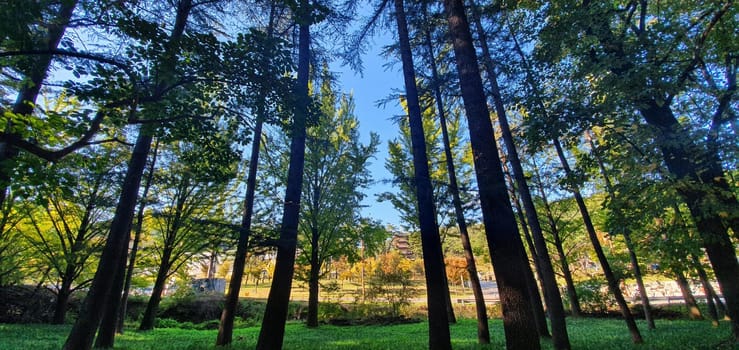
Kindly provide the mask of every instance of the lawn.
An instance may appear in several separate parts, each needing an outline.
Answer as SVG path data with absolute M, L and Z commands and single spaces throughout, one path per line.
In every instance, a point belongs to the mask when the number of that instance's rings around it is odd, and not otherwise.
M 568 328 L 573 349 L 739 349 L 739 344 L 733 344 L 728 340 L 730 332 L 728 323 L 724 322 L 716 329 L 706 321 L 670 320 L 657 320 L 657 330 L 647 331 L 644 323 L 639 324 L 646 344 L 633 345 L 623 322 L 616 319 L 570 318 Z M 353 326 L 349 327 L 323 326 L 317 329 L 309 329 L 300 323 L 289 323 L 286 330 L 284 349 L 388 349 L 399 350 L 427 348 L 427 323 L 386 326 Z M 217 330 L 186 330 L 174 328 L 162 328 L 147 332 L 130 331 L 117 338 L 116 349 L 140 350 L 149 349 L 174 350 L 191 350 L 220 349 L 213 345 Z M 0 324 L 0 349 L 55 349 L 60 349 L 71 326 Z M 451 327 L 453 345 L 455 349 L 504 349 L 504 344 L 501 320 L 493 320 L 491 324 L 493 344 L 485 347 L 476 345 L 476 325 L 474 320 L 464 319 Z M 233 349 L 254 349 L 259 327 L 235 329 Z M 545 339 L 542 343 L 544 349 L 551 349 L 551 343 Z

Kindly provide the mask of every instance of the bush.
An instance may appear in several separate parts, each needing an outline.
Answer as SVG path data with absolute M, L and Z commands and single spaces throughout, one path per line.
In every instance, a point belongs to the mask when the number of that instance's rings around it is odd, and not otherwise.
M 595 277 L 590 279 L 579 282 L 575 284 L 575 289 L 579 299 L 580 305 L 583 311 L 587 313 L 607 314 L 609 309 L 610 309 L 616 305 L 615 299 L 608 289 L 606 281 L 603 278 Z

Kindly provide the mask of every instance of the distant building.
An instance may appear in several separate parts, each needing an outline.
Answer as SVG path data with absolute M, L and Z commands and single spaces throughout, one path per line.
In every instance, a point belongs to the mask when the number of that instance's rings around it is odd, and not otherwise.
M 411 248 L 410 243 L 408 239 L 411 233 L 403 232 L 397 232 L 397 231 L 393 233 L 390 244 L 390 248 L 395 250 L 405 257 L 409 259 L 416 258 Z

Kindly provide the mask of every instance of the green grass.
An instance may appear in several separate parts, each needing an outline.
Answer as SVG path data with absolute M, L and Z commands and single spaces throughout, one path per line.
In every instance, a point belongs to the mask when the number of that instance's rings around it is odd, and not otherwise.
M 731 343 L 728 323 L 724 322 L 717 328 L 713 328 L 708 321 L 669 320 L 657 320 L 657 330 L 648 331 L 643 323 L 639 325 L 646 343 L 639 345 L 633 345 L 623 322 L 615 319 L 589 319 L 569 319 L 569 328 L 571 343 L 574 349 L 739 349 L 739 345 Z M 354 326 L 350 327 L 322 326 L 317 329 L 309 329 L 299 323 L 289 323 L 286 329 L 284 349 L 364 349 L 389 349 L 398 350 L 427 348 L 427 323 L 388 326 Z M 220 349 L 213 346 L 217 330 L 187 330 L 171 328 L 164 328 L 146 332 L 129 331 L 117 338 L 116 349 L 140 350 L 148 349 L 169 350 L 193 350 Z M 71 326 L 0 324 L 0 349 L 60 349 Z M 476 322 L 466 319 L 451 327 L 453 345 L 454 349 L 504 349 L 504 343 L 501 320 L 491 321 L 493 345 L 485 347 L 476 344 Z M 253 349 L 259 332 L 259 327 L 236 329 L 232 349 Z M 549 340 L 542 340 L 543 349 L 552 349 Z

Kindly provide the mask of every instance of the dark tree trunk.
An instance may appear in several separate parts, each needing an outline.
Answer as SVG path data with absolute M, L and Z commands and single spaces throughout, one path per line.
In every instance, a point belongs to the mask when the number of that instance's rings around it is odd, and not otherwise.
M 534 276 L 533 271 L 529 268 L 527 273 L 527 277 L 532 308 L 538 332 L 541 337 L 551 337 L 548 328 L 547 317 L 542 302 L 542 298 L 537 285 L 537 281 Z M 531 253 L 535 268 L 540 282 L 542 279 L 539 264 L 539 260 L 536 254 L 536 250 L 527 225 L 525 214 L 517 197 L 514 188 L 510 188 L 509 193 L 514 206 L 523 232 L 524 239 Z M 513 182 L 503 160 L 504 170 L 509 183 L 513 186 Z M 546 294 L 546 290 L 542 289 L 542 293 Z
M 101 319 L 104 306 L 109 302 L 120 302 L 120 291 L 111 291 L 121 255 L 126 253 L 139 190 L 153 138 L 151 134 L 152 130 L 144 124 L 139 131 L 128 166 L 117 207 L 111 225 L 111 229 L 101 256 L 97 270 L 87 295 L 82 305 L 80 316 L 71 331 L 64 345 L 63 350 L 89 350 L 92 345 L 96 329 Z M 175 47 L 174 42 L 178 41 L 183 35 L 192 6 L 192 0 L 182 0 L 177 7 L 177 14 L 169 43 L 171 48 Z M 115 301 L 109 296 L 116 295 Z
M 310 34 L 309 30 L 311 18 L 305 18 L 310 12 L 310 5 L 308 0 L 299 0 L 299 7 L 301 15 L 296 19 L 299 24 L 298 55 L 298 68 L 295 94 L 297 101 L 294 112 L 287 184 L 280 235 L 277 247 L 277 253 L 274 274 L 256 348 L 260 350 L 282 349 L 285 326 L 294 271 L 294 266 L 297 242 L 298 226 L 305 155 L 306 124 L 309 102 L 308 89 L 310 57 Z
M 148 195 L 153 179 L 158 150 L 159 141 L 155 141 L 154 147 L 146 178 L 142 195 L 139 205 L 136 221 L 134 238 L 131 248 L 130 253 L 121 300 L 120 310 L 118 313 L 118 317 L 116 329 L 116 333 L 123 334 L 124 330 L 124 323 L 127 311 L 127 303 L 137 255 L 143 227 L 144 212 Z
M 118 267 L 111 290 L 110 301 L 106 305 L 94 344 L 94 348 L 105 349 L 113 348 L 115 340 L 116 327 L 118 318 L 118 314 L 120 310 L 120 293 L 125 283 L 126 261 L 128 256 L 127 249 L 121 255 Z
M 704 318 L 698 306 L 695 298 L 690 289 L 689 284 L 683 272 L 678 270 L 674 270 L 676 281 L 679 287 L 687 308 L 690 319 L 701 320 Z
M 419 103 L 406 17 L 403 0 L 395 0 L 395 13 L 398 30 L 398 35 L 405 87 L 412 146 L 413 162 L 419 225 L 421 233 L 426 281 L 429 325 L 429 348 L 434 350 L 451 349 L 451 344 L 447 312 L 448 300 L 445 294 L 445 269 L 434 205 L 433 192 L 430 176 L 423 129 L 421 112 Z
M 435 100 L 442 132 L 442 138 L 446 161 L 446 165 L 449 178 L 449 190 L 452 196 L 452 200 L 460 233 L 460 237 L 467 265 L 466 269 L 469 275 L 470 284 L 475 300 L 476 314 L 477 318 L 478 342 L 482 344 L 490 344 L 490 338 L 487 312 L 482 288 L 480 282 L 470 241 L 460 195 L 450 140 L 448 132 L 444 102 L 439 83 L 439 76 L 430 31 L 426 30 L 424 38 L 428 52 L 433 84 L 432 88 L 435 96 Z M 424 5 L 424 16 L 428 18 Z M 455 314 L 449 313 L 450 319 Z
M 508 122 L 507 115 L 500 92 L 497 77 L 490 54 L 485 33 L 475 6 L 472 4 L 474 19 L 483 52 L 483 60 L 489 80 L 493 102 L 500 126 L 502 135 L 507 152 L 508 160 L 512 167 L 512 172 L 518 192 L 523 203 L 536 250 L 534 256 L 538 263 L 546 304 L 552 327 L 552 341 L 555 349 L 571 349 L 566 325 L 564 308 L 549 254 L 528 186 Z
M 34 59 L 33 66 L 27 73 L 25 87 L 21 88 L 15 101 L 12 108 L 12 113 L 20 115 L 29 115 L 33 113 L 34 107 L 43 82 L 47 77 L 52 60 L 52 55 L 39 55 L 32 58 Z M 49 22 L 48 27 L 48 33 L 47 37 L 44 41 L 46 45 L 40 48 L 36 47 L 32 49 L 40 49 L 53 50 L 57 48 L 66 30 L 78 2 L 78 0 L 62 1 L 56 17 Z M 0 169 L 0 208 L 4 203 L 9 192 L 9 185 L 12 180 L 10 174 L 7 163 L 12 162 L 14 158 L 18 155 L 18 149 L 13 145 L 4 140 L 0 142 L 0 162 L 3 166 Z M 3 133 L 15 136 L 19 136 L 6 129 Z M 10 124 L 4 127 L 9 128 Z
M 628 306 L 619 287 L 619 283 L 614 274 L 607 259 L 599 241 L 594 227 L 584 200 L 577 186 L 570 189 L 574 196 L 584 221 L 585 227 L 607 281 L 609 289 L 614 296 L 626 323 L 634 343 L 642 343 L 643 340 L 635 322 L 633 315 L 630 311 Z M 568 177 L 573 175 L 558 139 L 554 139 L 553 142 L 558 156 L 565 172 Z
M 52 324 L 63 324 L 65 320 L 67 309 L 68 309 L 69 299 L 71 292 L 71 281 L 67 278 L 63 278 L 60 288 L 57 294 L 57 299 L 55 305 L 54 314 L 52 320 Z
M 151 295 L 141 321 L 139 328 L 139 330 L 150 330 L 154 328 L 159 304 L 160 304 L 171 265 L 171 248 L 165 247 L 161 260 Z
M 151 143 L 152 137 L 145 126 L 139 132 L 123 183 L 121 193 L 108 237 L 101 256 L 96 273 L 86 297 L 81 307 L 80 316 L 72 328 L 64 346 L 64 350 L 89 350 L 92 346 L 96 330 L 101 319 L 105 305 L 111 301 L 111 292 L 121 255 L 128 246 L 131 224 L 135 209 L 139 189 Z
M 691 255 L 691 260 L 697 271 L 703 288 L 708 310 L 713 326 L 718 326 L 719 322 L 719 318 L 717 309 L 713 297 L 712 289 L 708 280 L 708 277 L 700 262 L 695 255 Z
M 308 284 L 309 286 L 308 310 L 306 323 L 307 327 L 313 328 L 318 327 L 318 313 L 319 291 L 319 281 L 321 265 L 319 258 L 319 239 L 320 235 L 317 228 L 317 225 L 312 225 L 311 240 L 311 245 L 310 268 Z
M 238 307 L 239 296 L 244 272 L 249 239 L 251 234 L 251 224 L 253 212 L 257 172 L 263 123 L 264 118 L 258 117 L 256 123 L 251 150 L 249 165 L 249 171 L 247 177 L 247 187 L 244 202 L 244 208 L 236 253 L 235 254 L 231 278 L 229 282 L 229 287 L 220 320 L 219 329 L 216 342 L 216 346 L 225 346 L 231 344 L 232 338 L 235 314 Z
M 529 297 L 529 293 L 525 276 L 527 262 L 513 211 L 508 196 L 505 181 L 490 119 L 474 46 L 464 7 L 461 0 L 445 0 L 444 6 L 448 16 L 449 31 L 453 44 L 462 95 L 467 116 L 480 196 L 481 206 L 491 258 L 493 264 L 502 304 L 507 349 L 539 349 L 540 345 Z
M 709 150 L 702 152 L 691 142 L 691 138 L 678 122 L 668 104 L 660 105 L 655 101 L 651 100 L 646 102 L 640 112 L 647 123 L 657 128 L 660 134 L 658 144 L 668 169 L 678 181 L 677 191 L 685 201 L 695 222 L 726 302 L 727 312 L 731 319 L 733 338 L 739 342 L 739 263 L 736 258 L 735 249 L 727 230 L 738 220 L 731 220 L 725 224 L 719 214 L 721 210 L 736 214 L 739 209 L 739 205 L 725 177 L 718 154 Z M 732 227 L 735 237 L 739 238 L 739 227 Z

